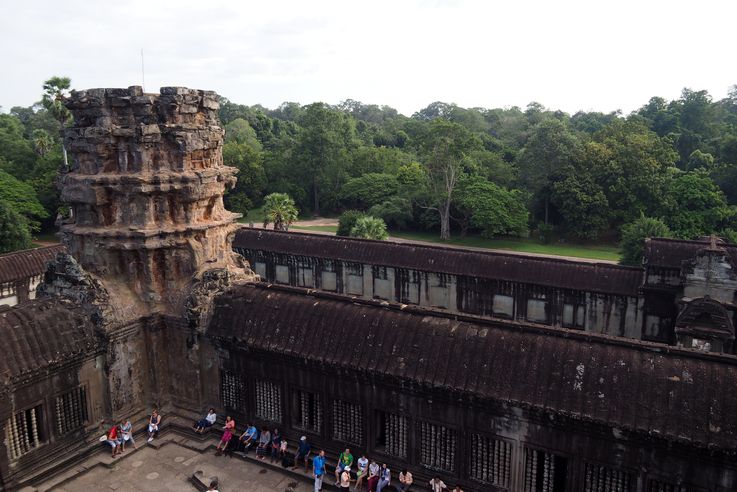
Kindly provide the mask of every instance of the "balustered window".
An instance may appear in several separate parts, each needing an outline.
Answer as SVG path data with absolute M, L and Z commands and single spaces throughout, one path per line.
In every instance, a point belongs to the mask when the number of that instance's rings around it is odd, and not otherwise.
M 265 420 L 276 422 L 282 422 L 282 412 L 281 389 L 277 384 L 267 381 L 260 380 L 256 382 L 256 417 Z
M 323 415 L 322 403 L 319 395 L 309 392 L 299 390 L 295 392 L 295 404 L 296 408 L 294 425 L 298 428 L 317 433 L 321 430 Z
M 64 435 L 83 426 L 88 420 L 86 390 L 83 385 L 55 398 L 56 431 L 58 435 Z
M 469 459 L 470 473 L 470 477 L 476 480 L 503 488 L 508 488 L 510 485 L 510 474 L 512 458 L 512 446 L 510 442 L 492 438 L 478 434 L 471 434 L 471 451 Z
M 307 261 L 300 261 L 297 266 L 297 285 L 301 287 L 314 287 L 314 272 L 313 267 L 311 263 Z
M 361 445 L 363 442 L 363 409 L 360 405 L 340 400 L 333 400 L 333 439 L 338 441 Z
M 42 425 L 42 406 L 40 405 L 14 414 L 6 423 L 6 441 L 9 455 L 11 460 L 16 460 L 27 453 L 40 446 L 43 440 Z
M 420 422 L 421 436 L 421 443 L 420 450 L 421 464 L 432 469 L 453 472 L 455 468 L 457 437 L 457 431 L 440 425 L 433 424 L 426 422 Z
M 688 486 L 678 485 L 654 479 L 650 479 L 648 482 L 647 492 L 691 492 L 695 489 L 690 489 Z
M 585 463 L 585 473 L 584 492 L 630 492 L 634 483 L 632 473 L 628 471 L 596 464 Z
M 524 450 L 524 492 L 564 492 L 566 489 L 567 475 L 567 459 L 563 457 L 545 451 L 526 448 Z
M 241 375 L 231 371 L 222 370 L 220 374 L 220 391 L 221 401 L 223 408 L 240 412 L 245 414 L 246 406 L 246 387 L 244 379 Z
M 405 416 L 377 411 L 377 438 L 376 447 L 386 453 L 401 458 L 407 458 L 407 444 L 409 429 L 408 419 Z

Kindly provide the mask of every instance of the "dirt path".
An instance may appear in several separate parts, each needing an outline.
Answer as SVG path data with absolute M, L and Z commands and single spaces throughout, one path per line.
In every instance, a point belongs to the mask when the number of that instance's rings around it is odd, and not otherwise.
M 301 227 L 318 226 L 338 226 L 338 219 L 334 218 L 317 218 L 315 219 L 298 221 L 292 224 L 295 226 Z M 307 232 L 306 230 L 302 232 Z

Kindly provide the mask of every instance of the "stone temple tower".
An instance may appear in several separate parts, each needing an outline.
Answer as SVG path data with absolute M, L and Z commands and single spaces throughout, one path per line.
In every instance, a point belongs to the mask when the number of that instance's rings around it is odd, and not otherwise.
M 66 142 L 72 156 L 70 167 L 61 177 L 62 200 L 70 206 L 70 218 L 61 226 L 63 242 L 82 270 L 100 282 L 117 317 L 127 318 L 154 313 L 182 315 L 195 284 L 213 277 L 206 272 L 219 272 L 218 278 L 247 280 L 255 277 L 246 264 L 230 249 L 238 215 L 225 210 L 222 195 L 235 184 L 236 169 L 222 165 L 223 130 L 217 117 L 218 97 L 214 92 L 175 87 L 163 87 L 159 94 L 145 94 L 139 86 L 126 89 L 95 89 L 73 92 L 66 103 L 74 117 L 74 125 L 66 131 Z

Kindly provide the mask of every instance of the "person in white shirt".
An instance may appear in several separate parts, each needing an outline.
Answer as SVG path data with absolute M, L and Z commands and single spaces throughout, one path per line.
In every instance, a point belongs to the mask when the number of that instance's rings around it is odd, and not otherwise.
M 355 491 L 359 489 L 363 482 L 364 478 L 367 474 L 369 462 L 365 455 L 361 455 L 361 457 L 357 461 L 357 472 L 356 470 L 357 478 L 355 487 Z
M 447 489 L 446 485 L 440 478 L 436 476 L 430 481 L 430 485 L 432 492 L 442 492 L 442 491 Z
M 206 417 L 200 420 L 193 425 L 195 432 L 202 433 L 204 432 L 204 430 L 214 425 L 217 419 L 217 415 L 214 408 L 210 408 Z

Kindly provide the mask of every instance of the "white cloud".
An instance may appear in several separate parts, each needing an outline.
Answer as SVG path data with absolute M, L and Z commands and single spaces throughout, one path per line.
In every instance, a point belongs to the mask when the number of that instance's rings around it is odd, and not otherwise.
M 716 99 L 724 96 L 729 86 L 737 83 L 737 73 L 734 69 L 732 24 L 737 16 L 736 1 L 620 1 L 616 2 L 566 1 L 445 1 L 437 0 L 353 2 L 347 1 L 198 2 L 190 1 L 73 1 L 62 2 L 36 1 L 3 5 L 0 20 L 0 41 L 4 48 L 3 75 L 0 79 L 0 104 L 6 110 L 15 105 L 27 106 L 39 98 L 42 81 L 52 75 L 70 75 L 76 88 L 128 86 L 141 83 L 140 50 L 144 49 L 147 91 L 163 85 L 181 85 L 215 90 L 233 101 L 274 107 L 284 101 L 336 103 L 347 98 L 393 106 L 408 115 L 438 99 L 471 107 L 524 106 L 532 100 L 560 110 L 633 110 L 655 95 L 676 99 L 683 87 L 708 90 Z

